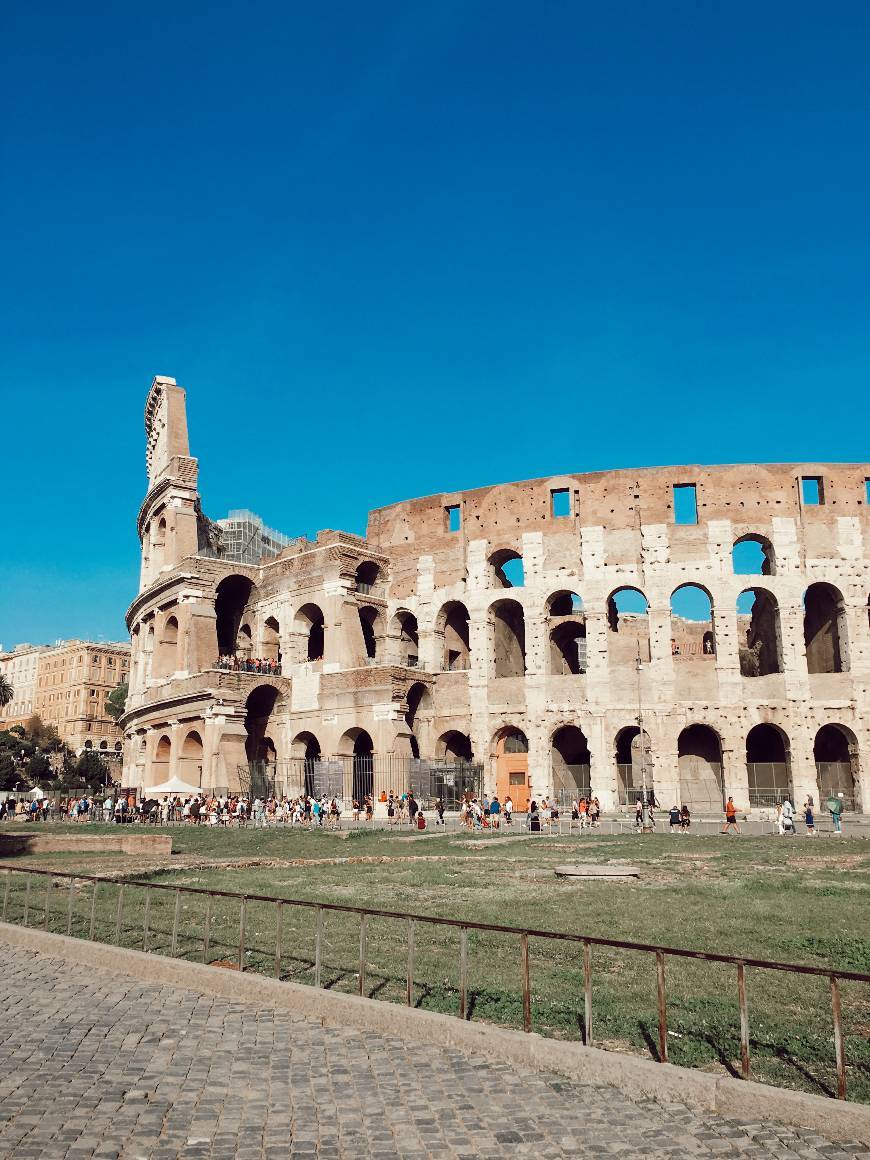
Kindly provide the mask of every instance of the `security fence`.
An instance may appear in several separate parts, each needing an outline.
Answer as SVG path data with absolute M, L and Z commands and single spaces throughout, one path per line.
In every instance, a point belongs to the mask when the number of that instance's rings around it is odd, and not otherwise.
M 869 997 L 870 974 L 554 931 L 325 902 L 8 866 L 5 870 L 1 920 L 94 941 L 341 990 L 352 988 L 359 996 L 432 1006 L 470 1021 L 487 1011 L 491 1022 L 510 1022 L 504 1014 L 515 1009 L 523 1031 L 553 1031 L 543 1018 L 545 979 L 556 971 L 561 982 L 559 1000 L 586 1045 L 594 1043 L 597 1020 L 603 1021 L 600 1036 L 612 1047 L 612 1004 L 622 1002 L 633 1025 L 650 1026 L 645 1038 L 651 1055 L 667 1063 L 685 1036 L 696 1035 L 697 1011 L 704 1011 L 704 1035 L 709 1039 L 711 1010 L 733 987 L 735 1030 L 719 1028 L 724 1042 L 712 1044 L 732 1071 L 746 1080 L 752 1075 L 752 1051 L 777 1060 L 795 1049 L 789 1025 L 775 1020 L 789 978 L 799 978 L 803 1036 L 816 1016 L 816 1042 L 822 1049 L 833 1041 L 833 1085 L 827 1093 L 846 1099 L 848 1073 L 860 1080 L 865 1100 L 868 1057 L 861 1024 Z M 639 1003 L 618 991 L 595 1003 L 595 971 L 601 988 L 614 951 L 618 977 L 634 954 L 650 966 L 653 976 Z M 747 982 L 749 971 L 759 995 L 759 1014 L 751 1026 Z M 855 1013 L 852 1034 L 844 1032 L 842 999 L 845 987 Z M 830 1016 L 826 1031 L 819 1007 L 821 985 L 827 988 Z M 472 981 L 472 955 L 486 966 Z M 780 980 L 767 989 L 757 980 L 767 974 Z M 703 974 L 686 973 L 686 964 L 703 964 Z M 532 961 L 539 981 L 532 988 Z M 676 1032 L 668 1022 L 676 1013 Z M 646 1006 L 656 996 L 649 1017 Z

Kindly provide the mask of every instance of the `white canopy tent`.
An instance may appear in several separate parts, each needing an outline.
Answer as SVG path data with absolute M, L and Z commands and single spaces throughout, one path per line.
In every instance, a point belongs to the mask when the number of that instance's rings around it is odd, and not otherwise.
M 172 777 L 166 782 L 156 785 L 143 787 L 142 794 L 143 798 L 166 796 L 193 796 L 201 793 L 201 787 L 189 785 L 177 777 Z

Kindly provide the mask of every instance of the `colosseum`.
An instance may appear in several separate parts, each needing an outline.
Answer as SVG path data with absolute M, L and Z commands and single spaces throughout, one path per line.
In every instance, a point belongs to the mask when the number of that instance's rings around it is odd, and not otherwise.
M 201 512 L 197 460 L 189 455 L 184 391 L 171 378 L 157 377 L 144 409 L 148 490 L 137 519 L 142 553 L 140 589 L 126 616 L 132 640 L 130 692 L 124 717 L 126 784 L 146 789 L 174 777 L 215 792 L 312 790 L 349 798 L 407 788 L 452 799 L 466 787 L 511 796 L 520 810 L 531 796 L 572 796 L 592 790 L 607 812 L 632 804 L 645 781 L 665 808 L 676 802 L 718 812 L 727 794 L 746 809 L 764 809 L 789 792 L 799 801 L 842 791 L 848 808 L 870 813 L 868 686 L 870 682 L 870 465 L 816 463 L 653 468 L 567 475 L 406 500 L 369 513 L 366 536 L 322 530 L 313 541 L 274 535 L 248 512 L 214 523 Z

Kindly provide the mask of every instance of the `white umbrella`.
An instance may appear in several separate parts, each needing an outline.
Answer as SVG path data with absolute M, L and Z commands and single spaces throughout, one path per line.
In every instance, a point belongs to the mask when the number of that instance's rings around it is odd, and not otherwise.
M 156 785 L 144 787 L 142 791 L 143 797 L 148 797 L 168 795 L 195 795 L 201 793 L 201 787 L 188 785 L 177 777 L 172 777 L 166 782 Z
M 45 792 L 38 786 L 28 791 L 28 796 L 35 799 L 41 799 L 45 797 Z

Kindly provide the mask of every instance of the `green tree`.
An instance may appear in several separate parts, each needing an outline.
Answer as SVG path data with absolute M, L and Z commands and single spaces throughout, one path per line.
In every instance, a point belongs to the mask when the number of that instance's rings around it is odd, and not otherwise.
M 79 758 L 75 767 L 75 776 L 84 781 L 92 791 L 106 786 L 108 772 L 107 767 L 97 754 L 87 749 Z
M 34 755 L 28 763 L 26 773 L 29 780 L 37 784 L 44 786 L 53 781 L 54 777 L 54 773 L 50 762 L 45 753 L 39 752 Z
M 8 791 L 13 789 L 18 779 L 18 773 L 12 755 L 6 752 L 0 752 L 0 790 Z
M 126 701 L 128 694 L 128 683 L 122 683 L 110 692 L 106 698 L 105 705 L 107 714 L 114 720 L 118 720 L 125 710 Z
M 14 693 L 14 689 L 11 683 L 5 673 L 0 673 L 0 708 L 4 708 L 13 701 Z

